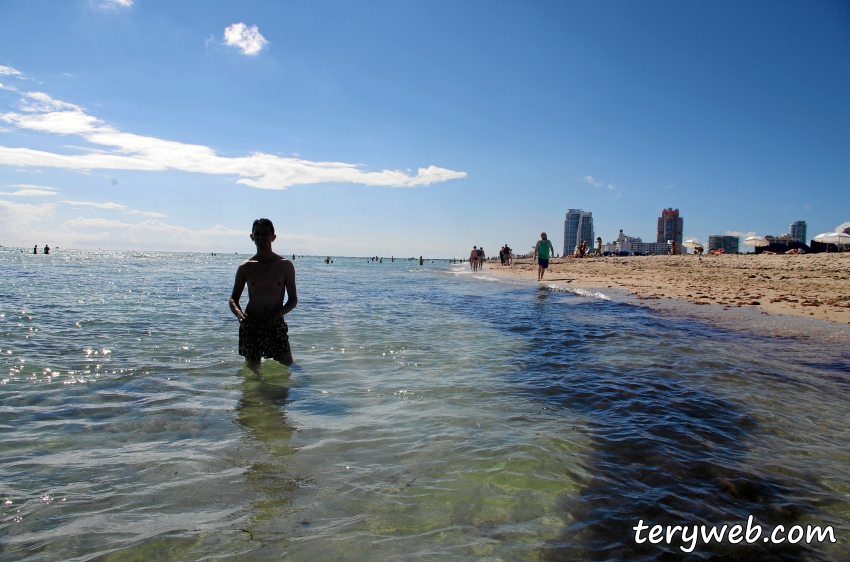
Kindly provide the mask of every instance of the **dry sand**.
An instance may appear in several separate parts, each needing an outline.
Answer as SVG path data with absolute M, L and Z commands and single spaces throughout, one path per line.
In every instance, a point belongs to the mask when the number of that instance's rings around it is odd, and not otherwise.
M 725 308 L 747 306 L 757 307 L 769 313 L 810 317 L 835 322 L 850 323 L 850 253 L 836 254 L 782 255 L 738 255 L 702 256 L 701 262 L 696 255 L 613 257 L 552 260 L 543 281 L 551 284 L 587 288 L 617 288 L 629 290 L 641 300 L 668 298 L 685 300 L 701 305 L 718 305 Z M 536 280 L 537 264 L 528 259 L 515 260 L 513 269 L 489 262 L 484 272 L 498 276 Z

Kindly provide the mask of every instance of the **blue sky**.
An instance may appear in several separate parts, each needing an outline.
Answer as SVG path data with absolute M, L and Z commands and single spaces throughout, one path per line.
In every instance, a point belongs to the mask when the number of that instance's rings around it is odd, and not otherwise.
M 560 251 L 564 214 L 569 207 L 592 211 L 597 235 L 610 242 L 620 229 L 652 241 L 661 208 L 680 208 L 688 238 L 728 233 L 782 234 L 794 220 L 807 220 L 810 238 L 850 221 L 850 5 L 846 2 L 349 2 L 90 0 L 55 1 L 5 0 L 0 10 L 0 245 L 251 252 L 247 234 L 254 217 L 269 216 L 279 235 L 275 250 L 297 254 L 465 256 L 473 243 L 493 254 L 503 242 L 523 251 L 546 229 Z

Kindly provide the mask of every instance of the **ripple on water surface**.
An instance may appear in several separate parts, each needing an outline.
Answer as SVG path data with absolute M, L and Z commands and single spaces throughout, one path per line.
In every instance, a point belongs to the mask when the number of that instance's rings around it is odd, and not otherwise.
M 737 524 L 751 514 L 763 525 L 833 525 L 839 540 L 848 532 L 847 357 L 821 338 L 767 336 L 721 327 L 707 320 L 636 307 L 597 295 L 564 293 L 530 284 L 481 280 L 450 264 L 377 263 L 351 259 L 298 259 L 299 307 L 287 317 L 297 364 L 291 369 L 270 362 L 252 371 L 236 353 L 236 326 L 225 304 L 239 256 L 126 252 L 64 252 L 37 257 L 2 248 L 0 274 L 0 459 L 2 559 L 32 560 L 224 557 L 369 560 L 402 558 L 579 559 L 619 560 L 684 558 L 678 544 L 634 544 L 632 527 L 641 519 L 656 524 Z M 849 555 L 841 542 L 834 545 L 700 545 L 700 557 L 836 559 Z

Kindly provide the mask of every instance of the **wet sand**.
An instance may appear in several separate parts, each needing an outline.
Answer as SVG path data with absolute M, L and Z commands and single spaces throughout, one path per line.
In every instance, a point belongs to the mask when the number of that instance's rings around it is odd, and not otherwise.
M 552 260 L 543 281 L 551 284 L 587 288 L 617 288 L 631 291 L 639 300 L 681 299 L 700 305 L 719 305 L 723 307 L 757 307 L 768 313 L 810 317 L 833 322 L 850 323 L 850 253 L 837 254 L 785 255 L 738 255 L 702 256 L 701 262 L 696 255 L 615 257 Z M 513 268 L 503 267 L 498 263 L 488 263 L 484 272 L 497 276 L 535 280 L 537 275 L 536 260 L 517 259 Z

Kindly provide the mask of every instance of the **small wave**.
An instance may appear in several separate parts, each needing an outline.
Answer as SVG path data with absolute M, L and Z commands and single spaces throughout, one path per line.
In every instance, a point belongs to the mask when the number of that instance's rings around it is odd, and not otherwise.
M 600 292 L 594 292 L 583 288 L 575 287 L 565 287 L 553 285 L 548 285 L 547 288 L 552 291 L 559 292 L 569 293 L 584 297 L 597 298 L 603 300 L 612 300 L 608 296 Z

